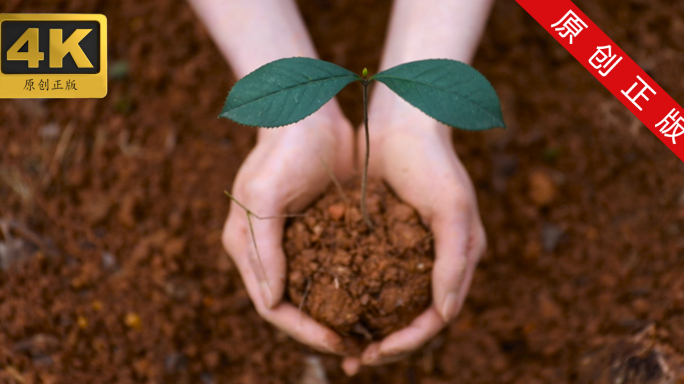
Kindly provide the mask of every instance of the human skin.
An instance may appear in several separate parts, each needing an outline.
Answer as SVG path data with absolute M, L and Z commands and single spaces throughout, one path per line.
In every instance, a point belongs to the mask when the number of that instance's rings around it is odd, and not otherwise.
M 347 374 L 354 375 L 362 365 L 378 365 L 395 361 L 411 353 L 433 337 L 451 321 L 461 309 L 473 277 L 475 266 L 486 248 L 486 238 L 480 217 L 473 185 L 452 145 L 452 129 L 434 120 L 400 98 L 383 85 L 376 85 L 370 99 L 369 111 L 370 143 L 371 153 L 369 167 L 369 175 L 386 181 L 400 198 L 417 209 L 423 221 L 433 231 L 435 242 L 435 262 L 432 274 L 432 305 L 408 326 L 367 347 L 360 357 L 346 357 L 342 365 Z M 395 0 L 380 66 L 380 71 L 411 61 L 435 58 L 445 58 L 470 63 L 480 41 L 493 0 Z M 361 136 L 357 138 L 360 155 L 365 152 L 365 138 Z
M 232 193 L 235 198 L 259 216 L 275 216 L 300 211 L 324 191 L 331 179 L 326 166 L 341 180 L 347 180 L 353 172 L 353 130 L 337 103 L 334 99 L 313 115 L 285 129 L 259 129 L 257 143 L 242 165 L 234 181 Z M 260 261 L 257 259 L 244 210 L 233 201 L 223 232 L 223 244 L 235 263 L 258 313 L 265 319 L 300 342 L 322 351 L 344 355 L 343 341 L 339 335 L 301 312 L 291 304 L 282 300 L 286 276 L 286 261 L 282 247 L 284 219 L 252 220 Z M 192 0 L 191 4 L 204 22 L 220 50 L 229 62 L 236 77 L 240 78 L 267 63 L 285 57 L 318 57 L 293 0 L 248 0 L 242 1 Z
M 362 365 L 378 365 L 398 360 L 418 348 L 438 333 L 460 310 L 471 281 L 475 266 L 485 247 L 485 237 L 472 184 L 451 143 L 451 128 L 441 125 L 399 98 L 382 85 L 376 85 L 371 96 L 369 115 L 371 151 L 369 175 L 384 179 L 403 200 L 414 206 L 435 235 L 436 258 L 433 273 L 433 305 L 406 327 L 369 346 L 360 356 L 346 356 L 342 366 L 347 374 L 354 375 Z M 257 144 L 240 169 L 233 185 L 233 196 L 258 215 L 269 216 L 298 212 L 322 193 L 330 181 L 330 176 L 321 162 L 325 163 L 341 181 L 348 179 L 353 171 L 353 130 L 334 99 L 316 113 L 296 124 L 297 128 L 259 130 Z M 284 219 L 252 220 L 261 263 L 257 260 L 244 211 L 233 202 L 223 233 L 224 246 L 235 262 L 258 313 L 265 319 L 297 340 L 322 351 L 346 355 L 340 336 L 282 300 L 285 282 L 286 262 L 282 247 Z M 318 57 L 293 0 L 249 0 L 241 1 L 191 0 L 192 5 L 205 24 L 238 78 L 271 61 L 286 57 Z M 492 0 L 395 0 L 380 69 L 415 60 L 444 57 L 470 63 L 485 25 Z M 363 135 L 358 135 L 359 154 L 363 155 L 365 146 Z

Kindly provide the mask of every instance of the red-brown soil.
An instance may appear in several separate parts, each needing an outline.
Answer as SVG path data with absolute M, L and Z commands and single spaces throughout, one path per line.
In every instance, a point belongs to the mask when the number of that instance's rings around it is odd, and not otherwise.
M 0 2 L 0 12 L 63 12 L 104 13 L 109 19 L 109 62 L 127 61 L 130 74 L 111 80 L 107 98 L 88 100 L 0 100 L 0 260 L 0 383 L 297 383 L 315 352 L 298 344 L 263 321 L 253 309 L 235 267 L 221 247 L 220 234 L 230 204 L 221 191 L 229 189 L 238 167 L 254 144 L 255 130 L 216 119 L 234 78 L 201 24 L 183 1 L 7 0 Z M 653 358 L 628 346 L 636 334 L 655 324 L 654 344 L 675 362 L 684 352 L 684 165 L 514 1 L 498 0 L 474 66 L 486 75 L 499 94 L 509 129 L 475 133 L 456 131 L 453 142 L 475 185 L 489 247 L 476 272 L 464 310 L 448 328 L 407 360 L 384 367 L 363 368 L 357 377 L 346 379 L 335 356 L 320 357 L 332 383 L 578 383 L 587 376 L 583 360 L 594 351 L 625 349 L 614 355 L 650 368 Z M 673 0 L 576 0 L 576 4 L 676 100 L 684 103 L 684 2 Z M 389 0 L 300 0 L 301 5 L 321 57 L 359 73 L 364 66 L 376 71 L 390 7 Z M 351 86 L 339 96 L 344 110 L 356 125 L 361 121 L 360 88 Z M 635 366 L 617 360 L 617 367 Z
M 347 189 L 344 196 L 333 186 L 300 217 L 294 218 L 286 231 L 284 249 L 288 259 L 288 293 L 292 302 L 310 315 L 343 335 L 366 341 L 377 340 L 408 325 L 414 318 L 428 307 L 431 299 L 430 280 L 434 252 L 431 234 L 424 228 L 416 211 L 396 198 L 382 182 L 369 181 L 366 202 L 373 229 L 369 230 L 359 209 L 361 191 L 358 184 Z
M 581 357 L 579 367 L 579 382 L 602 384 L 627 383 L 660 384 L 677 383 L 684 381 L 684 357 L 669 346 L 659 341 L 658 330 L 653 326 L 649 326 L 631 338 L 604 337 L 597 343 L 598 347 L 586 353 Z

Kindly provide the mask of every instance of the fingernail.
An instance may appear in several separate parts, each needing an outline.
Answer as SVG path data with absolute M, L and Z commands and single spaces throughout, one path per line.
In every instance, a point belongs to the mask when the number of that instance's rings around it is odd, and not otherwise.
M 450 322 L 456 314 L 457 308 L 457 303 L 458 298 L 456 293 L 450 292 L 452 293 L 447 294 L 446 298 L 442 307 L 442 316 L 445 322 Z
M 325 337 L 324 347 L 328 353 L 339 354 L 343 354 L 345 350 L 343 341 L 335 334 L 330 334 Z
M 262 298 L 265 306 L 270 309 L 271 308 L 276 304 L 274 303 L 273 302 L 273 295 L 271 291 L 270 287 L 266 281 L 263 281 L 259 283 Z
M 368 350 L 363 354 L 362 359 L 362 363 L 365 365 L 371 364 L 378 360 L 380 351 L 379 347 L 377 345 L 373 345 L 368 348 Z
M 361 361 L 357 358 L 345 358 L 342 364 L 342 368 L 345 373 L 348 377 L 351 377 L 357 374 L 360 369 Z

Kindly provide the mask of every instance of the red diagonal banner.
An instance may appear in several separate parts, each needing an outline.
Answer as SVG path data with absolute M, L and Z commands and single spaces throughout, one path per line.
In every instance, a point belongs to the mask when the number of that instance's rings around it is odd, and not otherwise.
M 684 162 L 684 110 L 621 49 L 570 0 L 515 0 L 615 96 L 647 127 L 671 149 Z

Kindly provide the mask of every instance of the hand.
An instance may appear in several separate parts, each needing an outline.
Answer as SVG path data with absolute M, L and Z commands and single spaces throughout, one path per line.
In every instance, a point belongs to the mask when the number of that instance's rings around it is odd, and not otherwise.
M 341 180 L 348 178 L 353 170 L 353 130 L 333 100 L 312 116 L 291 126 L 272 129 L 259 129 L 258 142 L 241 167 L 235 179 L 232 193 L 234 197 L 255 214 L 261 216 L 276 216 L 299 211 L 323 192 L 332 179 L 325 166 Z M 315 321 L 292 305 L 281 301 L 284 292 L 286 275 L 286 259 L 282 247 L 284 218 L 258 220 L 252 217 L 252 223 L 261 262 L 257 258 L 245 211 L 232 201 L 229 215 L 223 231 L 223 244 L 235 263 L 258 313 L 269 322 L 300 342 L 322 351 L 340 354 L 344 353 L 342 339 L 335 332 Z
M 451 143 L 451 128 L 442 125 L 405 103 L 405 108 L 401 106 L 402 113 L 375 110 L 370 116 L 370 154 L 369 177 L 383 178 L 402 200 L 417 209 L 423 221 L 433 231 L 435 242 L 435 261 L 432 274 L 433 304 L 408 326 L 367 347 L 360 357 L 346 357 L 342 368 L 350 375 L 356 374 L 361 365 L 377 365 L 397 361 L 421 346 L 433 337 L 453 319 L 460 310 L 473 277 L 474 269 L 486 246 L 485 234 L 480 218 L 473 186 L 466 171 L 456 155 Z M 359 155 L 364 157 L 365 141 L 362 128 L 359 137 Z

